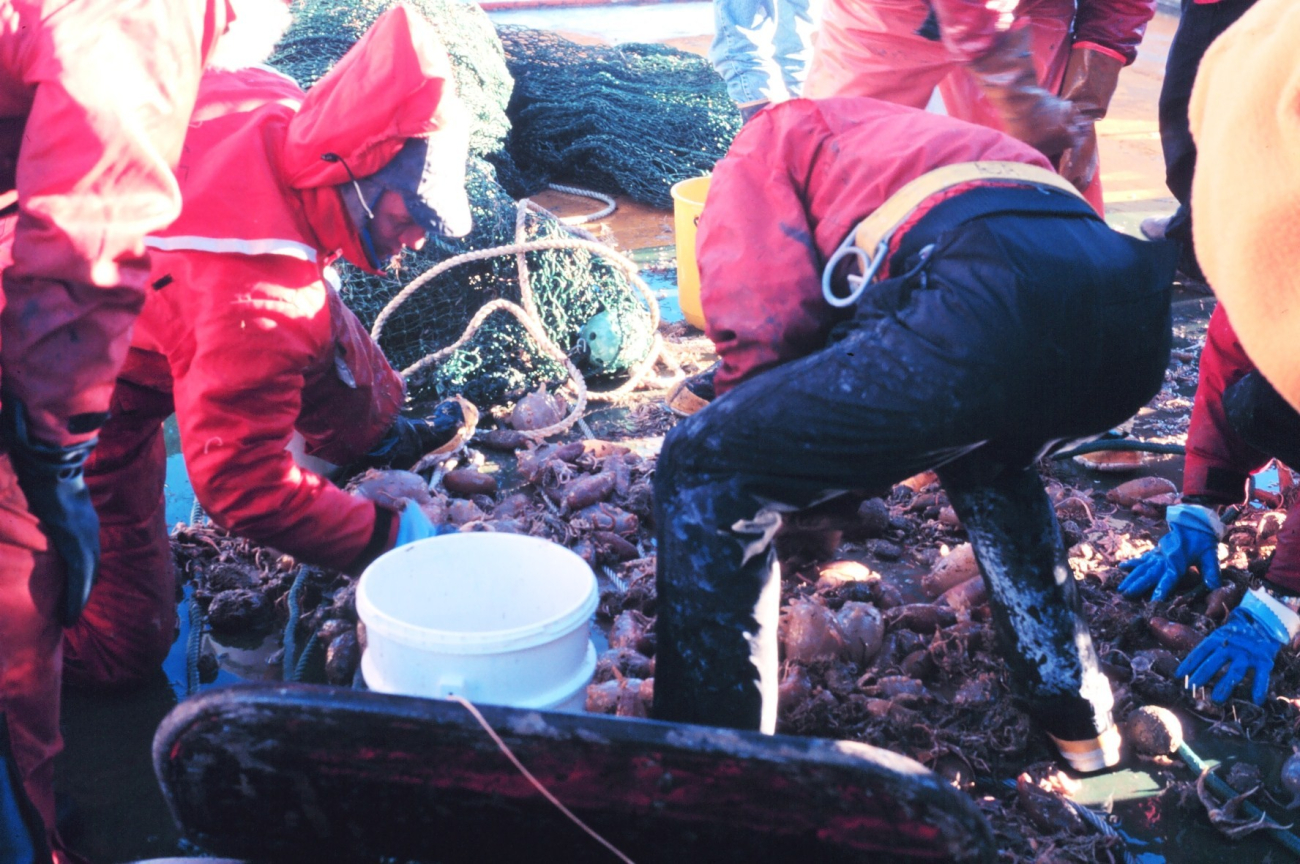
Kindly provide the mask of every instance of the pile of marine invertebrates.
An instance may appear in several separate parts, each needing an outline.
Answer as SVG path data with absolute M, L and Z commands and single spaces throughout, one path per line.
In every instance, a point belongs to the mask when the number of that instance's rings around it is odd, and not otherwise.
M 888 495 L 794 517 L 776 543 L 784 567 L 779 732 L 863 741 L 914 758 L 974 797 L 993 826 L 1004 861 L 1121 861 L 1122 841 L 1083 820 L 1068 802 L 1074 781 L 1058 770 L 1054 747 L 1015 699 L 997 643 L 982 579 L 959 519 L 932 473 L 900 482 Z M 1288 752 L 1300 733 L 1300 665 L 1293 650 L 1280 651 L 1264 706 L 1237 699 L 1221 707 L 1186 689 L 1173 672 L 1192 646 L 1222 622 L 1248 589 L 1260 585 L 1296 487 L 1288 480 L 1276 495 L 1262 491 L 1228 529 L 1221 558 L 1224 587 L 1207 593 L 1192 578 L 1171 599 L 1156 603 L 1118 595 L 1119 563 L 1151 549 L 1164 531 L 1164 509 L 1177 501 L 1177 484 L 1163 477 L 1172 456 L 1133 461 L 1138 477 L 1088 473 L 1070 463 L 1040 463 L 1102 669 L 1112 683 L 1117 722 L 1136 730 L 1143 706 L 1167 707 L 1207 738 L 1247 740 Z M 434 523 L 454 523 L 463 531 L 505 531 L 542 537 L 564 545 L 593 565 L 602 590 L 597 620 L 608 641 L 587 696 L 588 711 L 645 718 L 653 702 L 656 604 L 651 480 L 655 447 L 579 436 L 574 430 L 559 442 L 537 444 L 502 419 L 501 428 L 481 431 L 464 450 L 414 472 L 374 472 L 352 479 L 350 489 L 391 506 L 414 499 Z M 201 524 L 180 527 L 173 538 L 177 559 L 218 635 L 243 630 L 292 633 L 291 657 L 275 656 L 271 676 L 287 669 L 344 686 L 351 685 L 359 651 L 352 577 L 294 561 Z M 1182 813 L 1235 838 L 1257 830 L 1237 818 L 1236 805 L 1197 788 L 1196 776 L 1153 744 L 1132 747 L 1127 760 L 1154 773 L 1165 791 L 1149 804 L 1153 812 Z M 1150 440 L 1179 436 L 1185 429 L 1196 352 L 1184 350 L 1171 364 L 1170 386 L 1155 398 L 1138 431 Z M 1286 824 L 1284 804 L 1300 791 L 1299 757 L 1265 771 L 1242 761 L 1219 773 Z M 643 400 L 630 411 L 629 435 L 658 434 L 674 420 L 653 400 Z M 540 394 L 521 426 L 552 419 L 564 409 Z

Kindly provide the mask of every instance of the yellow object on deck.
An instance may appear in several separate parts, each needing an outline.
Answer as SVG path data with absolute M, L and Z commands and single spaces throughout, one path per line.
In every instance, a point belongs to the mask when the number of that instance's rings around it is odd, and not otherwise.
M 700 299 L 700 282 L 695 250 L 696 230 L 711 180 L 710 175 L 677 182 L 672 186 L 671 193 L 674 203 L 674 224 L 677 258 L 677 276 L 680 306 L 686 321 L 702 330 L 706 324 Z

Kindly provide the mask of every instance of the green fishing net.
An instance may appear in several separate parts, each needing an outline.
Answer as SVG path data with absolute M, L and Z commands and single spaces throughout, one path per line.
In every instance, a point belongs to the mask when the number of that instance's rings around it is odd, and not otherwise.
M 523 171 L 575 182 L 601 191 L 626 194 L 638 201 L 663 208 L 672 207 L 669 189 L 675 182 L 705 174 L 724 156 L 742 121 L 720 78 L 705 58 L 664 45 L 631 43 L 614 46 L 579 45 L 550 32 L 505 26 L 498 29 L 515 86 L 507 111 L 513 127 L 508 142 L 509 153 Z
M 588 379 L 615 378 L 645 360 L 654 348 L 653 320 L 647 302 L 618 265 L 581 248 L 525 252 L 524 257 L 533 310 L 543 331 Z M 379 335 L 379 344 L 396 368 L 404 369 L 460 340 L 474 317 L 488 302 L 501 299 L 526 308 L 518 255 L 496 255 L 460 264 L 428 281 L 392 310 Z M 493 178 L 491 165 L 472 158 L 467 178 L 475 227 L 467 238 L 429 242 L 420 252 L 406 251 L 398 277 L 376 277 L 349 267 L 341 296 L 367 327 L 372 327 L 377 317 L 404 286 L 436 264 L 464 252 L 538 240 L 574 238 L 576 233 L 547 212 L 523 211 Z M 413 395 L 429 394 L 441 398 L 460 392 L 480 406 L 512 402 L 541 383 L 560 383 L 569 377 L 562 362 L 547 355 L 510 312 L 492 312 L 462 346 L 409 380 Z M 618 348 L 611 353 L 592 350 L 595 341 L 581 338 L 585 327 L 612 319 Z
M 657 45 L 587 48 L 539 31 L 502 28 L 504 43 L 480 6 L 455 0 L 406 0 L 435 26 L 452 60 L 458 92 L 473 116 L 467 187 L 475 224 L 467 238 L 430 240 L 420 252 L 406 251 L 398 271 L 376 278 L 344 263 L 339 265 L 344 301 L 368 328 L 407 284 L 438 264 L 463 255 L 516 243 L 583 236 L 547 212 L 521 211 L 515 199 L 538 190 L 542 180 L 557 177 L 665 206 L 672 182 L 704 173 L 721 157 L 740 123 L 719 79 L 702 59 Z M 588 378 L 617 381 L 645 363 L 654 351 L 654 318 L 647 299 L 619 265 L 581 248 L 526 252 L 526 285 L 516 255 L 496 255 L 454 266 L 427 282 L 388 313 L 378 340 L 394 367 L 404 370 L 461 341 L 454 350 L 409 377 L 412 396 L 421 402 L 460 393 L 481 406 L 507 404 L 542 383 L 560 383 L 569 377 L 562 360 L 552 357 L 509 312 L 494 311 L 469 335 L 466 328 L 485 303 L 502 299 L 531 309 L 546 336 Z M 269 62 L 307 88 L 329 70 L 394 0 L 296 0 L 293 24 Z
M 419 11 L 438 33 L 453 64 L 457 91 L 472 115 L 470 154 L 500 163 L 504 156 L 503 146 L 511 127 L 506 111 L 514 83 L 506 65 L 502 46 L 490 21 L 478 5 L 457 0 L 408 0 L 407 5 Z M 294 22 L 277 47 L 269 63 L 296 80 L 306 90 L 324 75 L 388 8 L 396 4 L 391 0 L 295 0 L 291 6 Z

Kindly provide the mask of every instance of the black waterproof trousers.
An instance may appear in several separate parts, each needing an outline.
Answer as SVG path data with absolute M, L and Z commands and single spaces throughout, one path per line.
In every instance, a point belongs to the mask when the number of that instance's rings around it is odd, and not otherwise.
M 1181 269 L 1200 279 L 1202 274 L 1195 260 L 1192 235 L 1191 190 L 1197 152 L 1190 130 L 1189 105 L 1193 85 L 1201 58 L 1212 42 L 1242 16 L 1256 0 L 1219 0 L 1213 3 L 1196 3 L 1191 0 L 1183 0 L 1180 20 L 1169 50 L 1158 106 L 1159 128 L 1166 170 L 1166 185 L 1179 203 L 1179 208 L 1167 227 L 1166 236 L 1182 245 L 1185 251 Z
M 655 475 L 658 540 L 658 642 L 654 715 L 661 719 L 770 731 L 775 727 L 780 577 L 771 541 L 786 514 L 850 490 L 878 492 L 922 470 L 936 469 L 975 549 L 1012 681 L 1046 731 L 1064 740 L 1093 739 L 1110 725 L 1111 692 L 1098 667 L 1054 514 L 1033 463 L 1055 441 L 1101 433 L 1134 414 L 1161 386 L 1170 348 L 1169 290 L 1175 261 L 1172 246 L 1142 242 L 1112 231 L 1084 206 L 1065 214 L 1034 213 L 1046 193 L 1016 189 L 1025 209 L 968 219 L 960 212 L 968 192 L 940 205 L 909 232 L 894 263 L 912 267 L 911 273 L 873 285 L 824 350 L 762 373 L 677 425 L 666 438 Z
M 1268 456 L 1279 460 L 1289 466 L 1300 466 L 1300 414 L 1285 401 L 1257 370 L 1247 374 L 1224 391 L 1223 404 L 1225 415 L 1230 425 L 1251 447 Z

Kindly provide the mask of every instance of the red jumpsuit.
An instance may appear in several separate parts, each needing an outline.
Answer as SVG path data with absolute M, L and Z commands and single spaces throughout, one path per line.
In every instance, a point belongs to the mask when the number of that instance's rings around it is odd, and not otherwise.
M 298 466 L 285 448 L 296 429 L 306 438 L 308 453 L 341 465 L 362 457 L 390 427 L 404 400 L 404 384 L 364 328 L 339 299 L 328 264 L 340 251 L 358 265 L 366 262 L 340 193 L 351 194 L 344 163 L 360 178 L 382 168 L 409 137 L 460 133 L 463 114 L 452 88 L 450 62 L 428 23 L 400 5 L 387 13 L 306 96 L 291 80 L 271 70 L 258 68 L 206 74 L 179 169 L 185 209 L 171 228 L 151 234 L 153 290 L 135 329 L 130 352 L 114 393 L 113 413 L 86 471 L 101 525 L 102 566 L 87 608 L 65 641 L 68 680 L 95 686 L 130 682 L 157 668 L 174 638 L 176 588 L 163 505 L 165 465 L 162 421 L 175 410 L 187 469 L 198 500 L 217 525 L 308 562 L 356 571 L 393 544 L 397 521 L 391 513 Z
M 924 109 L 937 85 L 949 115 L 994 128 L 1001 128 L 999 117 L 962 64 L 986 54 L 998 33 L 1019 22 L 1031 29 L 1035 63 L 1043 87 L 1052 93 L 1059 90 L 1072 47 L 1088 47 L 1132 63 L 1146 26 L 1156 10 L 1155 0 L 1077 0 L 1048 0 L 1020 0 L 1013 12 L 983 0 L 827 0 L 803 94 L 810 98 L 860 94 Z M 933 7 L 938 19 L 942 41 L 930 41 L 916 33 Z M 1101 212 L 1101 192 L 1099 174 L 1084 195 Z
M 226 26 L 228 7 L 222 0 L 104 0 L 68 4 L 63 0 L 21 0 L 0 5 L 0 250 L 4 312 L 0 353 L 5 398 L 21 398 L 28 410 L 34 436 L 58 446 L 84 442 L 93 435 L 93 420 L 107 410 L 116 374 L 128 349 L 130 326 L 144 301 L 150 266 L 143 236 L 166 226 L 180 211 L 180 194 L 173 174 L 204 62 Z M 9 725 L 14 756 L 27 793 L 53 836 L 52 758 L 62 748 L 58 728 L 61 629 L 54 615 L 64 571 L 20 490 L 7 453 L 0 453 L 0 710 Z
M 1246 354 L 1222 305 L 1218 305 L 1212 315 L 1200 361 L 1198 383 L 1188 432 L 1182 495 L 1200 496 L 1220 504 L 1237 503 L 1243 499 L 1249 475 L 1263 467 L 1277 453 L 1265 453 L 1250 444 L 1231 423 L 1224 402 L 1225 392 L 1257 368 Z M 1300 508 L 1293 507 L 1277 537 L 1276 551 L 1265 578 L 1291 593 L 1300 593 Z

